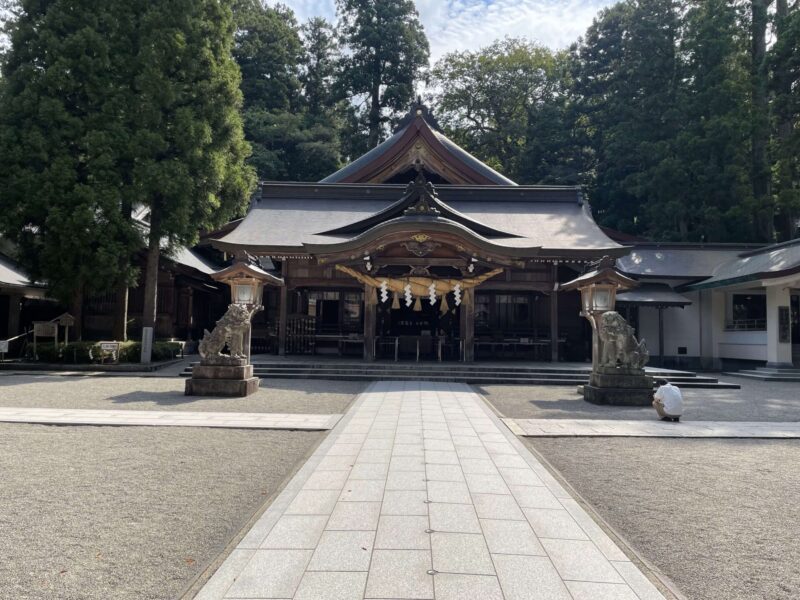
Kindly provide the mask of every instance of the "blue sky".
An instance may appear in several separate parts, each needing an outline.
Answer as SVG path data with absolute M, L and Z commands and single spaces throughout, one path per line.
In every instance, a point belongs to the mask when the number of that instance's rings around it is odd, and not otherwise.
M 524 36 L 555 49 L 566 47 L 586 30 L 595 15 L 601 8 L 614 4 L 616 0 L 416 0 L 417 7 L 431 45 L 432 60 L 436 60 L 447 52 L 455 50 L 477 49 L 505 36 Z M 319 15 L 334 21 L 335 15 L 335 0 L 279 0 L 294 9 L 301 22 L 309 17 Z M 277 0 L 268 0 L 273 4 Z

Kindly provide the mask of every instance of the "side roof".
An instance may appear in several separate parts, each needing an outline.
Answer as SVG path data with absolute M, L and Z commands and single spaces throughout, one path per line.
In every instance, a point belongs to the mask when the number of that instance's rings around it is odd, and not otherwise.
M 622 272 L 637 278 L 692 279 L 703 279 L 711 276 L 719 265 L 733 259 L 754 246 L 727 244 L 702 244 L 634 242 L 629 255 L 617 259 L 617 268 Z
M 687 287 L 694 290 L 714 288 L 761 280 L 773 279 L 800 273 L 800 238 L 790 241 L 740 253 L 738 256 L 718 266 L 711 277 Z
M 413 168 L 417 164 L 424 163 L 427 170 L 435 173 L 451 184 L 517 185 L 512 181 L 475 157 L 445 136 L 426 106 L 418 102 L 401 122 L 394 134 L 377 146 L 338 171 L 321 180 L 321 183 L 381 183 L 390 180 L 393 176 Z

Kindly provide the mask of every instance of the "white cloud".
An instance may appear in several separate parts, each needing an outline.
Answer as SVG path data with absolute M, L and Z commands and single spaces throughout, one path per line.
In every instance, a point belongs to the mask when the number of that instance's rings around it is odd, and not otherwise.
M 453 50 L 477 49 L 505 36 L 517 37 L 523 36 L 555 49 L 566 47 L 584 33 L 599 10 L 614 3 L 617 0 L 416 0 L 417 7 L 431 45 L 432 61 Z M 280 0 L 295 10 L 301 22 L 312 16 L 321 15 L 331 20 L 335 19 L 335 0 Z

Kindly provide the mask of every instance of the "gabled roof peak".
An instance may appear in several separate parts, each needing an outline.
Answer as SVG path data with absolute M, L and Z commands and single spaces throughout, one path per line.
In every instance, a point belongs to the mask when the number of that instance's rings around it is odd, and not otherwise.
M 416 119 L 420 119 L 423 121 L 435 131 L 442 132 L 441 128 L 429 107 L 423 103 L 421 97 L 418 96 L 416 100 L 411 106 L 409 111 L 399 122 L 393 133 L 397 133 L 406 127 Z

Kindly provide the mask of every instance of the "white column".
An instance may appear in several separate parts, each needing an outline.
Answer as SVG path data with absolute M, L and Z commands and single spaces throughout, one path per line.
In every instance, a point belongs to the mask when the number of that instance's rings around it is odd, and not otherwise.
M 712 290 L 710 293 L 711 308 L 709 316 L 710 320 L 710 335 L 711 357 L 712 368 L 717 369 L 721 369 L 720 343 L 724 335 L 726 314 L 725 292 Z
M 779 308 L 784 307 L 790 312 L 790 292 L 789 288 L 781 286 L 766 287 L 767 295 L 767 366 L 792 368 L 791 324 L 789 324 L 789 339 L 785 342 L 781 342 L 779 336 L 780 332 L 779 313 Z

